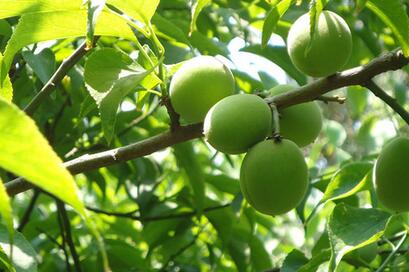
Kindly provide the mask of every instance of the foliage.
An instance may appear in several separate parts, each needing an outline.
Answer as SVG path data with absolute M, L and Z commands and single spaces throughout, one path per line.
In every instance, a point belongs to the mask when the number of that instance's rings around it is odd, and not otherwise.
M 408 1 L 398 0 L 212 0 L 109 0 L 105 1 L 23 0 L 0 0 L 0 182 L 0 271 L 348 271 L 404 271 L 409 270 L 408 213 L 393 213 L 378 202 L 372 174 L 376 160 L 384 144 L 398 135 L 409 136 L 407 106 L 409 39 Z M 217 152 L 202 137 L 202 124 L 181 125 L 169 99 L 168 90 L 172 77 L 184 62 L 200 55 L 216 56 L 232 70 L 235 81 L 235 93 L 257 94 L 279 109 L 316 99 L 323 114 L 323 127 L 316 141 L 302 149 L 308 167 L 309 183 L 308 193 L 297 207 L 284 215 L 268 216 L 253 209 L 242 195 L 239 182 L 240 167 L 245 154 L 230 155 Z M 343 70 L 359 67 L 324 79 L 310 78 L 295 68 L 290 59 L 285 42 L 292 23 L 303 14 L 310 12 L 310 39 L 314 39 L 316 21 L 323 9 L 333 11 L 346 21 L 352 33 L 352 55 Z M 377 242 L 377 257 L 369 263 L 348 253 Z M 302 86 L 291 92 L 268 98 L 268 90 L 277 85 L 287 83 Z

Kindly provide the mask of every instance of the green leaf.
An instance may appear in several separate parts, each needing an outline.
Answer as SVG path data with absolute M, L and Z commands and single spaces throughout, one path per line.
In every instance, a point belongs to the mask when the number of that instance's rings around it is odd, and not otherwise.
M 270 11 L 269 11 L 265 20 L 264 21 L 262 33 L 262 42 L 261 44 L 263 48 L 266 46 L 271 36 L 274 31 L 277 24 L 280 19 L 285 13 L 289 8 L 293 2 L 293 0 L 281 0 L 278 4 L 274 5 Z
M 254 45 L 252 46 L 246 47 L 240 50 L 242 51 L 254 53 L 258 55 L 262 56 L 271 61 L 279 66 L 291 77 L 298 82 L 299 86 L 306 84 L 307 80 L 305 75 L 296 69 L 292 63 L 287 52 L 286 47 L 280 46 L 268 46 L 264 49 L 259 45 Z
M 125 96 L 132 91 L 136 91 L 136 88 L 139 84 L 151 71 L 147 71 L 134 61 L 126 54 L 111 48 L 106 48 L 96 51 L 91 54 L 87 60 L 84 69 L 84 79 L 89 92 L 96 102 L 99 108 L 104 135 L 108 143 L 112 140 L 116 119 L 116 114 L 119 106 Z
M 47 82 L 51 77 L 54 73 L 56 64 L 55 63 L 55 57 L 53 52 L 48 48 L 44 48 L 40 53 L 36 54 L 30 51 L 22 51 L 22 55 L 27 64 L 32 68 L 34 72 L 39 78 L 43 84 L 47 83 Z
M 214 175 L 207 174 L 205 177 L 206 183 L 210 184 L 220 191 L 228 193 L 232 195 L 235 195 L 240 192 L 240 186 L 238 180 L 228 176 L 220 174 L 221 175 Z
M 284 261 L 282 267 L 280 271 L 285 272 L 290 272 L 297 271 L 304 265 L 308 262 L 308 260 L 303 253 L 296 249 L 293 249 L 287 256 Z
M 87 44 L 90 48 L 94 40 L 95 28 L 97 20 L 103 9 L 105 5 L 105 0 L 85 0 L 88 1 L 87 6 L 87 32 L 86 36 L 87 40 Z
M 0 79 L 0 97 L 7 101 L 7 102 L 11 102 L 13 98 L 13 89 L 12 84 L 10 80 L 9 76 L 7 72 L 4 72 L 5 76 L 4 80 L 2 83 Z M 2 65 L 2 56 L 0 52 L 0 75 L 4 74 L 3 73 Z
M 329 142 L 331 144 L 338 147 L 342 145 L 345 141 L 347 137 L 347 134 L 344 127 L 339 123 L 337 121 L 331 120 L 326 120 L 323 127 L 323 131 Z
M 311 36 L 310 42 L 307 48 L 306 49 L 306 55 L 310 48 L 310 47 L 314 38 L 317 22 L 318 24 L 319 17 L 322 11 L 326 4 L 327 4 L 328 0 L 312 0 L 310 4 L 309 17 L 310 15 L 310 38 Z
M 58 157 L 38 129 L 33 120 L 15 106 L 0 98 L 0 167 L 26 179 L 37 186 L 59 198 L 70 205 L 81 214 L 85 216 L 85 210 L 83 205 L 78 196 L 77 188 L 74 179 L 67 170 L 63 167 L 61 159 Z
M 0 214 L 6 226 L 8 231 L 10 244 L 13 244 L 14 232 L 13 224 L 12 209 L 10 199 L 8 194 L 7 193 L 2 180 L 0 179 Z
M 272 267 L 272 263 L 269 254 L 265 248 L 264 243 L 255 235 L 253 235 L 250 239 L 249 245 L 250 247 L 251 261 L 253 268 L 257 271 L 265 271 Z
M 196 28 L 196 22 L 199 15 L 203 8 L 211 2 L 211 0 L 194 0 L 194 2 L 191 9 L 191 16 L 190 33 L 192 33 Z
M 1 247 L 0 245 L 0 271 L 9 272 L 14 272 L 16 271 L 11 261 L 7 255 Z M 4 270 L 1 270 L 2 269 Z
M 329 260 L 331 253 L 329 249 L 321 251 L 319 254 L 316 255 L 310 260 L 305 265 L 301 266 L 297 272 L 304 272 L 317 271 L 321 264 Z
M 79 5 L 76 10 L 70 5 L 62 5 L 62 7 L 58 7 L 54 10 L 48 8 L 44 10 L 39 8 L 35 13 L 26 13 L 22 15 L 13 34 L 8 43 L 4 55 L 4 63 L 6 71 L 8 70 L 16 53 L 22 48 L 27 45 L 42 41 L 72 37 L 77 37 L 86 36 L 87 32 L 87 10 L 80 9 Z M 95 31 L 95 35 L 108 36 L 119 36 L 133 41 L 135 38 L 126 21 L 120 17 L 109 12 L 103 11 L 98 19 Z
M 327 229 L 331 246 L 331 257 L 329 267 L 330 267 L 329 271 L 334 271 L 345 254 L 353 250 L 364 246 L 374 242 L 380 238 L 383 234 L 391 215 L 389 213 L 376 209 L 371 208 L 369 209 L 356 208 L 340 203 L 333 210 L 328 220 Z
M 137 0 L 133 1 L 119 0 L 107 0 L 107 3 L 112 5 L 131 17 L 143 23 L 148 24 L 155 13 L 160 0 Z
M 336 173 L 331 180 L 326 189 L 323 197 L 320 202 L 322 203 L 326 202 L 330 200 L 334 200 L 338 199 L 345 198 L 354 194 L 363 189 L 367 181 L 366 177 L 368 173 L 372 168 L 374 164 L 367 162 L 357 162 L 348 164 Z
M 174 146 L 174 153 L 176 157 L 177 161 L 181 168 L 185 170 L 187 175 L 194 194 L 194 200 L 197 210 L 199 214 L 203 210 L 205 198 L 204 180 L 204 176 L 202 168 L 200 164 L 194 151 L 193 146 L 191 142 L 186 142 Z
M 366 2 L 366 6 L 379 17 L 391 30 L 398 40 L 399 43 L 402 48 L 404 54 L 407 58 L 409 55 L 409 19 L 404 6 L 400 0 L 390 0 L 386 1 L 382 0 L 369 0 Z
M 16 272 L 36 272 L 37 270 L 36 252 L 35 251 L 30 244 L 21 233 L 15 231 L 14 243 L 12 244 L 13 250 L 13 255 L 12 262 Z M 8 239 L 7 229 L 4 226 L 0 225 L 0 246 L 6 254 L 10 251 L 11 246 Z
M 348 108 L 352 116 L 352 118 L 356 119 L 359 118 L 366 108 L 368 103 L 368 97 L 369 93 L 368 90 L 362 87 L 358 86 L 352 86 L 347 88 L 347 100 L 346 100 Z

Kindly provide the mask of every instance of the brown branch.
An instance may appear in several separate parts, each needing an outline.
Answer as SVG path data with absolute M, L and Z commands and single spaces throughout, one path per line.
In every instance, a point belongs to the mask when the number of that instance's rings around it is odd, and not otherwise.
M 400 69 L 409 63 L 409 59 L 405 58 L 401 50 L 395 50 L 397 51 L 390 52 L 375 59 L 365 65 L 356 67 L 330 76 L 325 78 L 322 78 L 294 90 L 294 91 L 275 96 L 271 98 L 266 99 L 268 103 L 274 103 L 279 108 L 293 105 L 313 100 L 322 95 L 333 90 L 346 86 L 359 85 L 363 83 L 368 82 L 374 77 L 387 71 L 391 71 Z
M 68 58 L 64 60 L 49 80 L 23 110 L 31 117 L 37 109 L 41 104 L 51 93 L 54 89 L 61 81 L 70 69 L 85 55 L 89 52 L 91 48 L 87 47 L 86 42 L 83 42 L 80 47 L 77 48 Z M 94 44 L 98 38 L 96 36 Z
M 35 204 L 40 194 L 40 192 L 39 190 L 35 190 L 33 195 L 28 205 L 26 210 L 23 215 L 19 225 L 17 228 L 17 231 L 22 232 L 24 228 L 29 221 L 31 214 L 34 209 Z
M 377 85 L 374 81 L 371 80 L 367 82 L 362 84 L 362 86 L 367 88 L 368 89 L 375 95 L 382 100 L 388 105 L 397 113 L 398 113 L 405 122 L 409 125 L 409 114 L 394 98 L 390 96 Z
M 202 124 L 194 124 L 196 125 L 183 126 L 173 132 L 166 132 L 149 138 L 126 146 L 90 155 L 85 155 L 75 159 L 68 161 L 63 164 L 72 174 L 76 174 L 95 169 L 115 164 L 132 159 L 148 155 L 178 143 L 201 137 L 202 133 Z M 18 178 L 5 184 L 8 194 L 12 196 L 30 189 L 34 187 L 33 185 L 27 182 L 22 178 Z
M 180 123 L 179 121 L 180 117 L 179 115 L 174 109 L 171 103 L 169 96 L 168 97 L 167 95 L 162 97 L 161 104 L 165 106 L 167 110 L 168 114 L 170 118 L 170 127 L 171 131 L 174 131 L 180 127 Z
M 326 78 L 319 79 L 311 83 L 298 88 L 296 90 L 270 98 L 266 98 L 266 102 L 275 104 L 279 109 L 293 105 L 314 100 L 326 93 L 342 87 L 354 85 L 360 85 L 368 82 L 375 76 L 388 71 L 400 69 L 409 63 L 409 59 L 405 58 L 401 50 L 388 53 L 373 60 L 366 65 L 353 68 L 340 73 L 335 74 Z M 197 138 L 202 136 L 202 124 L 196 124 L 188 126 L 182 126 L 172 131 L 166 132 L 127 146 L 122 147 L 90 155 L 85 155 L 76 159 L 63 163 L 72 174 L 76 174 L 110 165 L 151 154 L 155 152 L 178 143 Z M 34 186 L 26 182 L 21 177 L 5 184 L 7 191 L 11 196 L 27 190 Z
M 63 226 L 62 231 L 62 233 L 64 229 L 66 241 L 70 250 L 72 258 L 73 258 L 75 270 L 78 272 L 82 271 L 78 254 L 75 247 L 72 234 L 70 222 L 67 211 L 66 211 L 65 207 L 65 203 L 57 199 L 56 201 L 61 218 L 61 222 Z
M 143 222 L 167 220 L 172 219 L 187 218 L 191 217 L 197 214 L 197 211 L 193 210 L 194 211 L 183 212 L 171 214 L 155 216 L 147 216 L 145 217 L 134 215 L 138 210 L 133 211 L 124 213 L 116 212 L 112 212 L 99 209 L 87 206 L 87 209 L 96 213 L 103 214 L 110 216 L 112 216 L 126 218 Z M 216 206 L 210 207 L 203 209 L 203 212 L 208 212 L 229 207 L 232 203 L 227 203 L 227 204 Z
M 342 97 L 337 95 L 333 96 L 320 96 L 315 100 L 319 100 L 324 102 L 324 103 L 328 104 L 328 102 L 335 102 L 340 104 L 344 104 L 346 100 L 346 97 Z

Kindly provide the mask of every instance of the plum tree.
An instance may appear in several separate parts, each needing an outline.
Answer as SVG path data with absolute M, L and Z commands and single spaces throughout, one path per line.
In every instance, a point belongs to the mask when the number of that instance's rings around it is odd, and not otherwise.
M 317 102 L 309 102 L 288 107 L 280 111 L 280 134 L 285 138 L 295 142 L 298 146 L 303 147 L 313 142 L 318 136 L 322 127 L 322 114 Z M 290 85 L 278 85 L 270 90 L 271 95 L 275 96 L 294 89 L 294 87 Z
M 240 185 L 244 196 L 249 203 L 257 210 L 263 213 L 271 215 L 277 215 L 285 213 L 296 207 L 301 201 L 306 193 L 308 185 L 308 169 L 301 151 L 297 145 L 289 140 L 284 139 L 280 141 L 272 140 L 267 140 L 259 143 L 249 150 L 244 159 L 241 167 L 240 176 Z
M 271 130 L 272 116 L 271 111 L 267 103 L 261 98 L 255 95 L 247 94 L 237 94 L 225 98 L 218 102 L 211 108 L 206 116 L 204 123 L 204 134 L 208 143 L 219 151 L 230 154 L 237 154 L 246 152 L 250 147 L 266 138 Z
M 234 78 L 229 68 L 220 61 L 213 57 L 209 56 L 199 56 L 185 62 L 174 75 L 171 81 L 169 89 L 171 103 L 175 110 L 186 123 L 197 123 L 203 121 L 208 110 L 217 102 L 223 98 L 232 94 L 234 90 Z
M 382 150 L 378 158 L 374 168 L 374 180 L 376 193 L 380 202 L 387 208 L 399 212 L 409 211 L 409 200 L 408 196 L 409 188 L 409 168 L 407 164 L 409 160 L 409 139 L 404 137 L 397 137 L 387 144 Z
M 318 18 L 313 38 L 311 41 L 310 28 L 310 14 L 306 13 L 296 20 L 290 29 L 287 39 L 287 44 L 288 52 L 293 63 L 299 70 L 308 75 L 315 77 L 322 77 L 327 76 L 336 72 L 344 66 L 348 60 L 352 51 L 352 39 L 350 30 L 344 19 L 333 12 L 329 11 L 322 11 Z

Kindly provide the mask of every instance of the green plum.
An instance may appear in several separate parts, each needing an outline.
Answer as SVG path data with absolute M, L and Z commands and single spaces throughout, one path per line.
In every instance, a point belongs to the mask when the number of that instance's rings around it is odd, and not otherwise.
M 320 108 L 317 102 L 313 101 L 292 106 L 280 110 L 280 119 L 279 123 L 280 127 L 280 134 L 285 138 L 294 141 L 298 146 L 303 147 L 315 141 L 321 131 L 322 125 L 322 116 Z M 290 91 L 294 90 L 294 87 L 289 85 L 279 85 L 269 90 L 270 94 L 274 96 Z
M 408 165 L 409 159 L 409 139 L 404 137 L 397 137 L 384 146 L 380 153 L 374 168 L 374 180 L 376 193 L 379 200 L 385 207 L 397 212 L 402 212 L 409 211 L 409 169 Z
M 327 10 L 321 12 L 317 21 L 315 32 L 312 41 L 310 33 L 310 17 L 309 13 L 304 14 L 294 22 L 290 29 L 287 39 L 287 47 L 289 55 L 293 63 L 301 72 L 314 77 L 322 77 L 330 75 L 340 70 L 347 63 L 352 51 L 352 38 L 350 29 L 344 19 L 335 13 Z
M 230 154 L 238 154 L 246 152 L 251 147 L 255 144 L 265 139 L 271 131 L 272 115 L 270 108 L 266 102 L 258 96 L 250 94 L 236 94 L 222 99 L 211 108 L 205 118 L 204 125 L 204 134 L 207 142 L 219 151 Z
M 172 78 L 169 89 L 171 103 L 175 110 L 180 116 L 185 123 L 195 123 L 202 122 L 207 112 L 216 102 L 229 95 L 233 94 L 235 86 L 233 75 L 227 66 L 214 57 L 208 56 L 199 56 L 185 62 L 177 71 Z
M 240 186 L 244 196 L 251 206 L 260 212 L 270 215 L 277 215 L 286 213 L 296 207 L 302 200 L 307 192 L 308 182 L 308 169 L 301 150 L 294 142 L 284 139 L 280 141 L 272 140 L 267 140 L 259 143 L 249 150 L 243 161 L 240 172 Z

